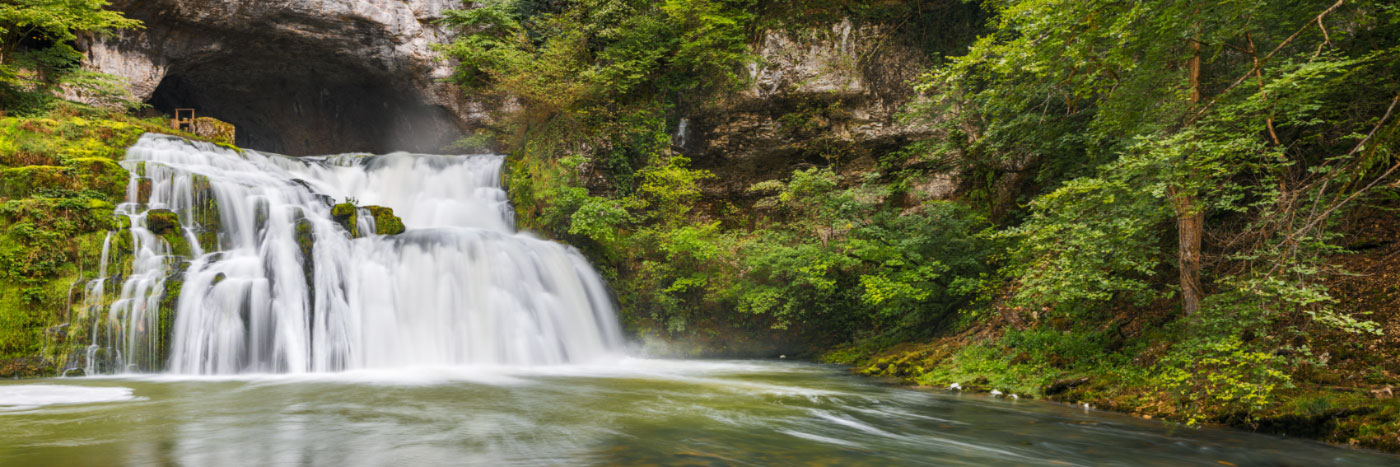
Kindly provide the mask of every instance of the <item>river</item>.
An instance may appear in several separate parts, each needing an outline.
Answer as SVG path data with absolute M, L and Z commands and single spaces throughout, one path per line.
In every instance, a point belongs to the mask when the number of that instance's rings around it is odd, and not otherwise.
M 143 465 L 239 466 L 522 465 L 824 465 L 1397 465 L 1399 457 L 1299 440 L 1212 428 L 1199 429 L 1052 403 L 886 386 L 832 366 L 780 361 L 686 361 L 627 359 L 608 365 L 534 367 L 439 367 L 297 375 L 87 377 L 0 383 L 0 433 L 0 466 Z

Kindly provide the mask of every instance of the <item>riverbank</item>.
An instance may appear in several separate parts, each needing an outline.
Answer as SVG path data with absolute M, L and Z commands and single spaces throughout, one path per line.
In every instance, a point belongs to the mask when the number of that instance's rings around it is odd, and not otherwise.
M 1047 400 L 1129 414 L 1146 419 L 1164 420 L 1194 425 L 1217 425 L 1261 433 L 1318 440 L 1330 443 L 1400 453 L 1400 401 L 1388 396 L 1384 389 L 1370 389 L 1369 385 L 1349 386 L 1331 386 L 1315 381 L 1305 381 L 1274 393 L 1269 407 L 1254 413 L 1241 413 L 1180 403 L 1179 397 L 1142 375 L 1149 368 L 1135 367 L 1106 368 L 1089 371 L 1071 369 L 1052 369 L 1009 361 L 989 354 L 998 349 L 998 341 L 984 336 L 955 336 L 917 344 L 907 344 L 856 360 L 854 372 L 868 376 L 891 377 L 920 389 L 945 390 L 955 384 L 962 391 L 985 393 L 996 391 L 1006 397 Z
M 892 378 L 919 387 L 946 388 L 955 383 L 965 391 L 1005 393 L 1121 412 L 1145 418 L 1199 425 L 1222 425 L 1239 429 L 1400 453 L 1400 317 L 1394 311 L 1400 303 L 1400 220 L 1393 213 L 1393 201 L 1373 200 L 1369 207 L 1351 216 L 1341 243 L 1349 249 L 1328 259 L 1336 271 L 1325 286 L 1338 298 L 1337 309 L 1347 316 L 1374 321 L 1380 333 L 1352 333 L 1314 330 L 1307 341 L 1295 342 L 1291 350 L 1263 356 L 1240 352 L 1230 365 L 1206 366 L 1217 352 L 1196 349 L 1197 360 L 1187 362 L 1173 356 L 1209 324 L 1178 319 L 1169 306 L 1123 312 L 1091 328 L 1062 320 L 1014 321 L 1020 315 L 990 311 L 966 317 L 964 324 L 938 337 L 894 344 L 868 342 L 826 353 L 823 360 L 851 364 L 857 374 Z M 1280 374 L 1264 373 L 1262 360 L 1275 357 L 1296 361 Z M 1279 333 L 1296 322 L 1276 321 L 1253 331 L 1260 335 Z

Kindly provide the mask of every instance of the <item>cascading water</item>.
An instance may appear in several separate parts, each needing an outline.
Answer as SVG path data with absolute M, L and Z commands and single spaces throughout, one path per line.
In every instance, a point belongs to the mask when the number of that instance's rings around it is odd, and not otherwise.
M 604 282 L 572 248 L 515 232 L 511 209 L 498 182 L 503 159 L 499 156 L 347 155 L 299 159 L 250 151 L 244 153 L 167 136 L 147 135 L 129 150 L 123 165 L 132 173 L 127 199 L 116 212 L 130 220 L 130 228 L 110 235 L 104 249 L 101 276 L 86 287 L 85 307 L 107 310 L 93 315 L 93 334 L 87 357 L 88 372 L 165 371 L 190 374 L 287 373 L 431 365 L 546 365 L 592 361 L 615 353 L 622 340 Z M 408 229 L 400 235 L 377 235 L 371 209 L 357 209 L 356 236 L 333 216 L 333 199 L 393 208 Z

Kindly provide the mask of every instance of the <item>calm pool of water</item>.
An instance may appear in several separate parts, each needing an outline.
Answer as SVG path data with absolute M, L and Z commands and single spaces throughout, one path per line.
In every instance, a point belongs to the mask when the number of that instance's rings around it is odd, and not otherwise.
M 421 465 L 656 464 L 679 465 L 1182 465 L 1398 465 L 1400 457 L 1235 431 L 1196 429 L 1048 403 L 889 387 L 850 375 L 836 367 L 791 362 L 628 360 L 615 366 L 530 369 L 488 368 L 432 368 L 301 376 L 79 378 L 0 382 L 0 466 L 90 465 L 313 465 L 336 466 Z

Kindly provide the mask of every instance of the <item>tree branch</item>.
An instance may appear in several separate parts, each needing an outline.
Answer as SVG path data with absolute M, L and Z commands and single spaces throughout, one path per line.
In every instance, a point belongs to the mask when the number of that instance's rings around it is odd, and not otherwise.
M 1309 214 L 1306 224 L 1291 233 L 1284 239 L 1283 243 L 1290 251 L 1295 250 L 1298 240 L 1330 216 L 1334 212 L 1389 178 L 1400 168 L 1400 162 L 1397 162 L 1365 186 L 1343 199 L 1330 205 L 1320 213 L 1315 212 L 1317 204 L 1314 204 L 1314 212 Z M 1350 157 L 1361 151 L 1386 124 L 1393 115 L 1396 108 L 1400 103 L 1400 94 L 1396 94 L 1385 114 L 1377 124 L 1345 157 Z M 1324 180 L 1323 190 L 1333 177 L 1329 177 Z M 1279 266 L 1277 264 L 1274 268 L 1275 272 Z
M 1198 110 L 1196 114 L 1191 117 L 1190 121 L 1193 122 L 1205 114 L 1217 101 L 1251 76 L 1266 62 L 1299 36 L 1315 23 L 1320 25 L 1324 17 L 1343 5 L 1346 0 L 1339 0 L 1315 17 L 1283 41 L 1264 57 L 1257 62 L 1252 69 L 1238 78 L 1223 91 L 1219 93 Z

